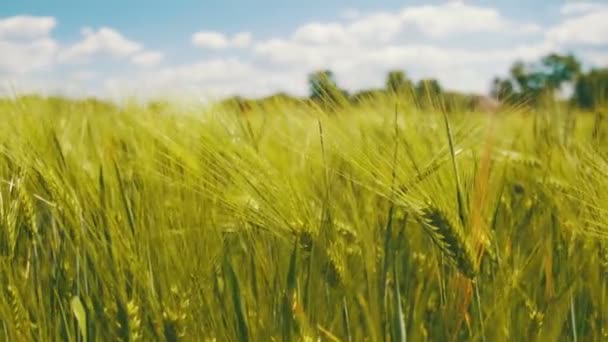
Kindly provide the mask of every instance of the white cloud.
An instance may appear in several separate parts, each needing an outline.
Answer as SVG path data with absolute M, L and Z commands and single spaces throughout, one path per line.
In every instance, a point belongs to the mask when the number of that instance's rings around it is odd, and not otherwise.
M 569 17 L 559 24 L 552 28 L 547 33 L 547 38 L 552 41 L 562 45 L 580 45 L 603 46 L 608 45 L 608 6 L 598 6 L 591 11 L 585 12 L 579 15 Z
M 331 44 L 317 47 L 309 50 L 296 42 L 284 40 L 265 43 L 267 47 L 283 47 L 282 53 L 277 53 L 277 57 L 289 52 L 290 58 L 283 68 L 274 63 L 263 65 L 247 58 L 241 57 L 214 58 L 193 63 L 141 71 L 107 79 L 105 83 L 106 92 L 120 98 L 126 94 L 134 95 L 146 98 L 157 96 L 176 98 L 215 98 L 238 94 L 245 96 L 262 96 L 281 91 L 299 95 L 307 95 L 306 75 L 315 68 L 308 62 L 315 61 L 315 56 L 321 56 L 327 63 L 319 62 L 318 67 L 329 67 L 335 72 L 340 86 L 352 91 L 373 86 L 382 86 L 384 73 L 392 68 L 405 68 L 414 78 L 437 77 L 446 88 L 473 91 L 487 91 L 492 76 L 509 66 L 515 57 L 535 58 L 550 50 L 550 46 L 524 46 L 494 50 L 488 52 L 455 48 L 449 49 L 431 45 L 395 45 L 389 44 L 373 49 L 363 46 L 352 46 L 346 51 L 342 45 L 332 50 Z
M 401 21 L 407 26 L 412 25 L 424 33 L 432 37 L 444 37 L 460 33 L 483 32 L 487 32 L 515 34 L 527 34 L 540 32 L 541 28 L 537 24 L 516 22 L 503 17 L 496 9 L 467 5 L 461 2 L 451 2 L 446 4 L 437 6 L 427 5 L 428 6 L 410 7 L 406 8 L 401 11 L 400 16 Z
M 71 79 L 78 81 L 87 81 L 92 80 L 100 76 L 100 73 L 96 71 L 88 70 L 82 70 L 74 72 L 70 75 Z
M 406 34 L 406 28 L 402 19 L 398 14 L 386 13 L 375 13 L 369 15 L 360 17 L 350 23 L 346 26 L 350 36 L 360 41 L 385 43 L 390 41 L 396 37 L 399 33 Z
M 210 31 L 201 31 L 192 35 L 191 41 L 194 46 L 203 48 L 216 49 L 224 49 L 234 47 L 243 48 L 249 46 L 252 40 L 252 35 L 248 32 L 242 32 L 235 34 L 232 38 L 228 37 L 222 33 Z
M 574 15 L 588 13 L 595 10 L 600 9 L 605 9 L 608 5 L 595 2 L 576 1 L 578 2 L 569 2 L 564 4 L 560 9 L 560 13 L 564 15 Z
M 21 17 L 12 20 L 0 19 L 0 73 L 8 71 L 26 73 L 52 67 L 58 59 L 66 69 L 71 62 L 96 60 L 103 54 L 143 68 L 131 67 L 119 75 L 95 70 L 65 72 L 69 79 L 89 90 L 94 89 L 123 97 L 127 95 L 194 96 L 225 96 L 235 94 L 260 97 L 280 90 L 304 96 L 307 92 L 306 75 L 315 69 L 328 68 L 334 71 L 339 85 L 350 91 L 383 85 L 386 72 L 392 69 L 403 69 L 415 80 L 430 77 L 438 79 L 446 89 L 487 93 L 492 76 L 506 73 L 516 59 L 533 61 L 550 52 L 572 51 L 586 63 L 606 65 L 608 40 L 608 6 L 590 2 L 566 3 L 560 10 L 559 22 L 555 26 L 542 28 L 534 23 L 507 17 L 494 8 L 479 6 L 461 1 L 452 1 L 437 5 L 406 6 L 400 10 L 368 13 L 352 10 L 345 11 L 334 21 L 312 21 L 301 25 L 290 32 L 254 42 L 251 32 L 231 34 L 209 31 L 197 32 L 191 36 L 191 44 L 196 47 L 222 51 L 224 57 L 177 65 L 166 62 L 162 52 L 149 50 L 140 43 L 129 39 L 111 28 L 83 29 L 81 41 L 61 49 L 50 34 L 56 24 L 53 18 Z M 98 80 L 106 80 L 101 87 Z M 50 84 L 46 79 L 41 84 Z
M 46 38 L 40 38 L 26 42 L 22 42 L 0 41 L 0 71 L 16 74 L 21 74 L 40 69 L 46 68 L 52 65 L 58 48 L 57 44 L 52 39 Z
M 336 23 L 330 23 L 326 24 L 313 22 L 313 23 L 305 24 L 297 29 L 292 36 L 292 38 L 295 42 L 315 44 L 323 44 L 346 43 L 353 40 L 350 34 L 343 25 Z
M 131 61 L 136 65 L 143 67 L 152 67 L 157 65 L 161 62 L 164 57 L 162 53 L 154 51 L 145 51 L 136 54 L 131 57 Z
M 4 19 L 0 18 L 0 39 L 27 39 L 38 38 L 42 36 L 48 36 L 55 27 L 56 25 L 56 19 L 52 17 L 17 16 L 5 18 Z
M 604 50 L 605 51 L 583 51 L 577 55 L 585 59 L 584 60 L 589 62 L 592 67 L 608 68 L 608 51 Z
M 352 43 L 388 43 L 397 38 L 406 38 L 417 36 L 433 39 L 450 37 L 461 34 L 480 33 L 496 33 L 506 35 L 523 35 L 541 32 L 541 27 L 533 23 L 525 23 L 513 21 L 504 17 L 495 9 L 468 5 L 461 2 L 450 2 L 440 5 L 411 6 L 395 12 L 380 12 L 364 15 L 351 15 L 350 20 L 345 23 L 339 22 L 320 23 L 316 22 L 306 24 L 297 29 L 292 37 L 293 40 L 304 43 L 319 44 Z
M 413 77 L 437 77 L 449 88 L 468 91 L 485 92 L 488 88 L 488 81 L 494 75 L 507 69 L 512 62 L 517 59 L 533 60 L 553 50 L 555 46 L 551 43 L 546 42 L 489 49 L 474 46 L 448 47 L 431 43 L 367 42 L 363 41 L 355 42 L 338 34 L 341 31 L 335 30 L 336 34 L 325 39 L 321 36 L 308 35 L 306 41 L 297 34 L 293 35 L 292 39 L 274 39 L 258 43 L 253 51 L 276 65 L 282 65 L 284 69 L 294 69 L 303 70 L 299 82 L 305 78 L 305 72 L 320 68 L 331 68 L 336 74 L 340 85 L 350 90 L 360 89 L 372 85 L 381 86 L 384 75 L 390 69 L 405 69 Z M 305 31 L 295 31 L 300 33 Z
M 380 12 L 358 16 L 346 22 L 314 22 L 302 25 L 288 38 L 276 38 L 258 42 L 252 51 L 273 63 L 282 65 L 286 68 L 298 68 L 309 71 L 325 67 L 333 69 L 344 87 L 355 89 L 371 84 L 381 84 L 383 73 L 392 68 L 400 68 L 411 70 L 421 77 L 439 77 L 443 74 L 456 75 L 450 69 L 459 68 L 461 76 L 472 77 L 484 69 L 487 74 L 482 81 L 468 79 L 450 83 L 457 89 L 483 91 L 487 89 L 487 79 L 492 77 L 492 65 L 495 71 L 505 69 L 515 58 L 536 58 L 553 47 L 543 43 L 502 48 L 486 49 L 464 40 L 462 47 L 445 47 L 445 39 L 458 34 L 503 35 L 536 35 L 540 28 L 534 24 L 517 22 L 507 19 L 494 9 L 467 5 L 460 2 L 452 2 L 441 5 L 407 7 L 394 13 Z M 422 36 L 424 43 L 416 43 Z
M 96 55 L 108 55 L 112 57 L 127 57 L 143 49 L 140 43 L 128 39 L 118 32 L 110 28 L 103 27 L 95 31 L 89 28 L 82 29 L 82 33 L 83 39 L 79 42 L 69 47 L 61 53 L 61 59 L 64 61 L 78 61 L 85 60 L 90 57 Z
M 220 49 L 224 48 L 228 46 L 228 40 L 222 33 L 214 32 L 196 32 L 192 37 L 192 45 L 199 47 L 205 47 L 215 49 Z
M 0 19 L 0 72 L 11 74 L 21 75 L 25 73 L 50 67 L 53 63 L 58 49 L 58 44 L 50 37 L 50 33 L 56 25 L 56 20 L 50 17 L 16 16 L 7 18 Z
M 361 16 L 361 12 L 357 9 L 353 8 L 348 8 L 341 13 L 341 17 L 350 20 L 355 19 Z
M 213 98 L 239 94 L 246 96 L 261 96 L 280 91 L 285 91 L 300 94 L 305 94 L 306 85 L 302 70 L 279 73 L 274 70 L 258 66 L 252 63 L 241 59 L 231 57 L 223 59 L 214 59 L 176 66 L 163 68 L 159 70 L 148 71 L 127 77 L 110 78 L 105 83 L 106 91 L 111 94 L 137 94 L 144 97 L 157 96 L 168 96 L 206 98 Z
M 542 33 L 541 27 L 533 23 L 516 21 L 505 17 L 495 9 L 470 5 L 457 1 L 440 5 L 410 6 L 394 13 L 380 12 L 359 16 L 346 22 L 315 22 L 302 25 L 286 38 L 274 38 L 256 43 L 253 51 L 267 61 L 281 66 L 281 70 L 294 68 L 309 71 L 319 68 L 330 68 L 334 71 L 341 86 L 353 90 L 374 85 L 381 86 L 385 72 L 393 68 L 404 69 L 414 78 L 437 77 L 447 88 L 466 91 L 483 92 L 488 91 L 488 82 L 494 75 L 504 73 L 516 59 L 535 60 L 552 51 L 559 51 L 564 47 L 559 40 L 546 38 Z M 492 47 L 483 46 L 483 39 L 494 41 Z M 468 38 L 456 37 L 466 33 Z
M 232 38 L 232 45 L 238 47 L 244 48 L 250 45 L 252 40 L 252 34 L 249 32 L 241 32 L 237 34 Z

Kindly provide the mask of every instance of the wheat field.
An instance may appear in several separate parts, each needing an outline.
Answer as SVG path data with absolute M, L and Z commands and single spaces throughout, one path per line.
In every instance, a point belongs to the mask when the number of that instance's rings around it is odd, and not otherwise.
M 538 108 L 509 108 L 494 114 L 442 109 L 441 105 L 423 109 L 398 99 L 384 98 L 336 109 L 277 101 L 243 114 L 229 106 L 149 106 L 132 103 L 114 106 L 92 101 L 74 101 L 30 97 L 0 102 L 0 339 L 10 341 L 474 341 L 596 341 L 608 339 L 608 126 L 601 113 L 577 112 L 558 102 Z

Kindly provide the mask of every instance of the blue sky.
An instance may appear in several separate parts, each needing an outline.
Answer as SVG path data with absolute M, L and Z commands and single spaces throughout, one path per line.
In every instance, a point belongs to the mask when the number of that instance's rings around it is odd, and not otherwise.
M 533 60 L 551 51 L 574 52 L 589 66 L 606 66 L 608 59 L 608 3 L 580 1 L 487 1 L 364 1 L 312 0 L 301 2 L 273 0 L 175 1 L 116 1 L 18 0 L 4 2 L 0 8 L 0 75 L 3 88 L 15 92 L 39 91 L 72 95 L 123 96 L 136 95 L 221 96 L 237 93 L 259 97 L 279 90 L 301 95 L 306 94 L 306 74 L 315 69 L 328 67 L 334 70 L 340 85 L 350 90 L 382 86 L 385 71 L 392 69 L 405 69 L 412 78 L 435 77 L 447 88 L 473 92 L 486 92 L 492 76 L 505 73 L 515 59 Z

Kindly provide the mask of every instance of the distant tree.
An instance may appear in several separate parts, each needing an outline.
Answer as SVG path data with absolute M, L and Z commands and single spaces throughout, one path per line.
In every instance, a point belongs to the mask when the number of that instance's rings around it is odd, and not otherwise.
M 292 105 L 302 105 L 303 99 L 294 96 L 284 92 L 279 92 L 259 99 L 255 102 L 260 106 L 271 105 L 285 105 L 287 104 Z
M 322 70 L 311 73 L 308 78 L 310 94 L 311 99 L 316 99 L 323 98 L 336 91 L 337 87 L 334 77 L 333 72 L 329 70 Z
M 428 106 L 432 106 L 441 102 L 442 93 L 442 89 L 439 83 L 436 79 L 423 79 L 419 80 L 415 88 L 415 93 L 418 104 L 423 107 Z
M 435 97 L 441 95 L 442 89 L 439 83 L 436 79 L 423 79 L 418 82 L 416 87 L 416 91 L 418 96 L 426 96 Z
M 508 101 L 512 101 L 514 98 L 514 87 L 512 81 L 508 79 L 504 79 L 497 77 L 495 77 L 492 83 L 492 87 L 490 93 L 492 97 L 502 102 Z
M 544 77 L 544 86 L 550 89 L 555 90 L 560 89 L 563 83 L 575 81 L 575 80 L 579 75 L 581 71 L 581 63 L 571 54 L 565 55 L 561 55 L 553 53 L 546 56 L 542 59 L 542 66 L 545 70 Z
M 455 91 L 445 91 L 445 90 L 441 92 L 441 105 L 442 109 L 448 112 L 460 112 L 468 110 L 471 106 L 471 95 Z
M 381 88 L 375 89 L 365 89 L 358 91 L 351 96 L 350 97 L 350 101 L 355 104 L 359 104 L 367 102 L 376 102 L 381 101 L 386 99 L 387 92 Z
M 331 105 L 337 105 L 345 102 L 348 95 L 345 91 L 340 89 L 337 85 L 332 71 L 328 70 L 322 70 L 311 73 L 308 78 L 308 80 L 311 100 L 321 101 L 323 103 Z
M 516 61 L 512 66 L 510 70 L 510 74 L 513 79 L 518 87 L 520 92 L 524 92 L 528 91 L 530 75 L 523 61 Z
M 582 108 L 588 109 L 592 109 L 608 102 L 608 68 L 606 69 L 595 69 L 586 74 L 581 75 L 576 82 L 572 101 Z
M 385 84 L 386 90 L 392 93 L 401 93 L 410 89 L 411 89 L 412 85 L 411 81 L 407 78 L 405 72 L 398 70 L 393 70 L 388 73 Z
M 514 81 L 517 92 L 513 94 L 515 99 L 518 101 L 522 100 L 531 103 L 536 102 L 539 98 L 545 87 L 544 77 L 544 73 L 536 69 L 536 66 L 530 65 L 526 65 L 521 61 L 516 61 L 512 66 L 510 70 L 511 77 Z
M 510 75 L 510 79 L 505 79 L 495 78 L 491 91 L 492 95 L 502 100 L 507 99 L 513 101 L 525 101 L 531 103 L 536 103 L 542 98 L 546 97 L 553 98 L 558 90 L 560 90 L 565 83 L 570 83 L 575 82 L 580 72 L 581 67 L 580 63 L 573 54 L 563 55 L 553 53 L 545 56 L 538 62 L 530 64 L 526 64 L 522 61 L 516 61 L 511 67 L 509 71 Z

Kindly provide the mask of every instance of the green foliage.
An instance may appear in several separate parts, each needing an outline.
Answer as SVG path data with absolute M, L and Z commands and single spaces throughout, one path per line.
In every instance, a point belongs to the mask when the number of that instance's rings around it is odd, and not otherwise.
M 348 94 L 337 86 L 333 72 L 329 70 L 323 70 L 311 73 L 308 78 L 310 95 L 310 99 L 322 104 L 329 106 L 330 108 L 343 105 L 347 102 Z
M 390 93 L 403 95 L 412 90 L 413 86 L 412 82 L 406 77 L 405 72 L 398 70 L 393 70 L 388 73 L 386 78 L 386 82 L 385 89 Z
M 419 106 L 428 109 L 439 107 L 442 100 L 442 89 L 439 82 L 435 79 L 423 79 L 418 81 L 415 90 L 415 97 Z
M 388 100 L 389 96 L 385 89 L 366 89 L 357 92 L 353 94 L 350 98 L 351 103 L 357 105 L 369 103 L 375 103 L 384 100 Z
M 491 116 L 406 105 L 395 106 L 395 97 L 383 94 L 357 106 L 347 105 L 330 113 L 311 103 L 275 99 L 241 114 L 233 102 L 184 111 L 168 102 L 161 105 L 111 104 L 30 97 L 0 103 L 0 336 L 9 341 L 277 341 L 281 340 L 374 341 L 390 340 L 431 341 L 505 341 L 604 340 L 608 338 L 607 294 L 608 282 L 608 210 L 608 123 L 600 114 L 569 116 L 557 106 L 550 112 L 524 110 Z
M 581 64 L 572 54 L 566 55 L 561 55 L 553 53 L 544 57 L 541 62 L 541 66 L 546 70 L 544 78 L 545 87 L 552 89 L 559 89 L 563 83 L 574 81 L 581 71 Z
M 79 299 L 76 295 L 71 302 L 71 308 L 74 315 L 77 321 L 82 338 L 87 342 L 87 332 L 86 328 L 87 324 L 86 319 L 86 313 L 84 307 Z
M 565 84 L 574 84 L 581 73 L 581 65 L 574 55 L 570 54 L 566 55 L 552 53 L 543 57 L 538 63 L 526 64 L 522 61 L 516 61 L 510 68 L 510 78 L 504 79 L 497 77 L 492 81 L 491 95 L 500 100 L 513 103 L 520 103 L 525 102 L 531 104 L 537 104 L 543 99 L 554 100 L 555 94 Z
M 492 87 L 490 92 L 491 96 L 503 102 L 508 102 L 513 100 L 515 94 L 515 90 L 512 82 L 508 79 L 502 79 L 497 77 L 492 80 Z
M 573 98 L 574 102 L 580 107 L 586 109 L 591 109 L 598 108 L 608 101 L 608 69 L 595 69 L 581 76 L 576 83 Z
M 441 94 L 442 89 L 439 83 L 436 79 L 423 79 L 418 82 L 416 89 L 417 89 L 417 95 L 421 97 L 435 97 Z

